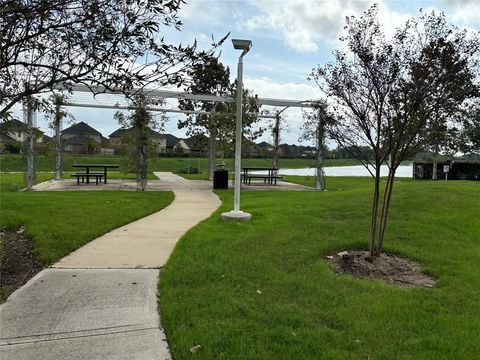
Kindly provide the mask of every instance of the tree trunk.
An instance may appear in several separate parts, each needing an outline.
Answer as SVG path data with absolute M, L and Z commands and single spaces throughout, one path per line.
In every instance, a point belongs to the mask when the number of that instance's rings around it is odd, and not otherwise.
M 387 224 L 392 192 L 394 183 L 395 169 L 390 169 L 386 187 L 385 189 L 383 201 L 380 227 L 376 252 L 377 256 L 381 254 L 383 248 L 383 244 L 386 231 Z
M 25 140 L 26 146 L 27 169 L 26 178 L 26 187 L 28 191 L 31 191 L 33 186 L 35 183 L 36 174 L 35 171 L 35 139 L 33 119 L 34 113 L 33 106 L 31 98 L 27 98 L 27 109 L 26 107 L 27 119 L 27 136 Z
M 147 184 L 147 157 L 146 146 L 144 142 L 143 129 L 139 129 L 140 134 L 139 139 L 140 140 L 137 144 L 137 151 L 136 149 L 137 155 L 137 190 L 145 191 Z
M 375 174 L 374 195 L 372 205 L 371 223 L 370 236 L 370 241 L 369 248 L 370 256 L 375 256 L 376 244 L 376 237 L 378 217 L 379 196 L 380 176 L 380 164 L 378 161 L 376 164 Z
M 209 140 L 208 162 L 209 176 L 209 180 L 212 181 L 213 179 L 213 174 L 215 169 L 216 141 L 216 127 L 213 123 L 209 130 L 210 135 Z
M 325 181 L 323 169 L 324 152 L 324 148 L 325 132 L 323 121 L 319 121 L 317 127 L 317 145 L 316 168 L 316 184 L 315 189 L 323 191 L 325 188 Z
M 432 178 L 432 180 L 437 180 L 438 176 L 437 166 L 438 160 L 438 147 L 435 147 L 433 161 Z
M 61 105 L 57 98 L 57 102 L 55 108 L 55 118 L 54 122 L 55 136 L 55 154 L 56 158 L 55 165 L 55 180 L 62 180 L 62 152 L 61 135 L 61 131 L 62 115 L 60 111 Z
M 279 166 L 279 145 L 280 125 L 280 117 L 277 113 L 275 120 L 275 123 L 273 131 L 274 139 L 273 162 L 272 165 L 273 168 L 278 168 Z
M 148 114 L 144 107 L 145 104 L 143 102 L 139 105 L 140 107 L 137 111 L 136 118 L 134 122 L 134 126 L 136 127 L 136 160 L 137 186 L 137 190 L 145 191 L 147 186 L 148 164 L 148 154 L 147 147 L 148 143 L 147 126 L 149 122 Z

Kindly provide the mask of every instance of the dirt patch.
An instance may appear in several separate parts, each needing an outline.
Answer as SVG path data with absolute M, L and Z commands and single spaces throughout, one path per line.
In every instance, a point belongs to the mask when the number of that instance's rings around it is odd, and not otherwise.
M 371 258 L 369 252 L 365 251 L 344 251 L 335 255 L 327 256 L 327 260 L 331 263 L 337 273 L 342 274 L 350 274 L 358 278 L 367 279 L 380 279 L 390 284 L 402 287 L 435 287 L 436 280 L 422 273 L 422 269 L 420 264 L 404 258 L 391 254 L 382 254 L 377 257 Z
M 0 236 L 0 302 L 4 302 L 11 293 L 16 289 L 21 286 L 42 269 L 42 266 L 37 262 L 33 253 L 33 247 L 32 240 L 26 236 L 24 227 L 19 228 L 21 229 L 1 231 Z

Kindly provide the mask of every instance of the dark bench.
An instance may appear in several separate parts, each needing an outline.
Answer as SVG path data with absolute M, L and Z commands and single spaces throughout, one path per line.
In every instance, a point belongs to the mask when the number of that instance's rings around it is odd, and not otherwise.
M 275 175 L 259 174 L 246 174 L 248 175 L 243 175 L 244 179 L 243 179 L 246 184 L 248 181 L 248 185 L 251 185 L 251 180 L 254 179 L 263 179 L 265 184 L 267 183 L 276 185 L 277 183 L 277 179 L 282 179 L 282 176 Z
M 85 178 L 86 179 L 86 183 L 89 184 L 89 179 L 91 178 L 95 178 L 95 182 L 97 186 L 99 182 L 99 180 L 101 181 L 104 176 L 104 173 L 88 173 L 84 172 L 80 173 L 79 172 L 71 174 L 71 177 L 76 177 L 77 179 L 77 185 L 80 185 L 80 178 L 82 179 L 82 183 L 85 182 Z

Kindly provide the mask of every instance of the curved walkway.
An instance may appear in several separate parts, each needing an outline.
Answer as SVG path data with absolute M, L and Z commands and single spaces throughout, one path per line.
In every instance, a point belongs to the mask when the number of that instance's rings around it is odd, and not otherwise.
M 171 173 L 156 173 L 165 190 L 173 190 L 175 194 L 175 199 L 169 206 L 156 213 L 116 229 L 90 242 L 86 245 L 67 256 L 52 267 L 56 268 L 159 268 L 165 265 L 176 243 L 185 232 L 213 213 L 221 203 L 217 196 L 210 190 L 202 189 L 203 185 L 185 179 Z
M 185 232 L 215 211 L 222 202 L 210 191 L 211 183 L 190 181 L 170 173 L 155 173 L 160 179 L 159 183 L 161 189 L 174 191 L 175 199 L 169 206 L 156 213 L 114 230 L 98 238 L 59 261 L 54 266 L 39 273 L 20 289 L 13 293 L 0 308 L 0 356 L 1 360 L 43 359 L 170 359 L 167 342 L 159 321 L 157 306 L 157 290 L 159 270 L 166 262 L 176 243 Z

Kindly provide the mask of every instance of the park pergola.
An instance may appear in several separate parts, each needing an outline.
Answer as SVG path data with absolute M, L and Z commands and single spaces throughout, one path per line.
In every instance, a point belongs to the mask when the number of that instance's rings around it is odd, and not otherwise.
M 134 90 L 131 94 L 140 92 L 152 99 L 158 100 L 169 99 L 218 102 L 233 103 L 237 100 L 233 97 L 210 94 L 195 94 L 179 91 L 151 89 Z M 277 111 L 272 115 L 268 114 L 264 115 L 259 114 L 258 117 L 275 119 L 277 129 L 281 113 L 287 109 L 294 107 L 298 108 L 313 107 L 313 102 L 308 100 L 294 100 L 267 98 L 258 97 L 256 100 L 258 105 L 277 107 L 283 108 Z M 108 109 L 127 110 L 132 108 L 127 104 L 102 102 L 68 100 L 62 106 L 87 108 Z M 88 86 L 79 84 L 68 87 L 69 92 L 78 93 L 90 93 L 97 97 L 103 94 L 116 95 L 120 95 L 124 98 L 124 93 L 119 91 L 104 88 L 97 86 Z M 151 106 L 146 109 L 153 112 L 188 114 L 196 114 L 209 115 L 213 112 L 197 111 L 193 111 L 157 106 Z M 33 110 L 27 108 L 26 114 L 27 122 L 27 126 L 33 127 Z M 240 187 L 240 180 L 241 174 L 236 165 L 235 178 L 235 188 Z M 60 142 L 60 131 L 61 125 L 57 124 L 55 128 L 55 136 L 58 147 Z M 27 171 L 27 178 L 33 177 L 33 166 L 29 165 Z M 235 158 L 241 159 L 241 147 L 239 152 L 235 151 Z M 59 178 L 60 161 L 57 161 L 57 178 Z M 67 87 L 58 87 L 57 90 L 62 91 L 67 90 Z M 239 211 L 239 197 L 238 202 L 237 211 Z M 32 159 L 31 164 L 34 164 Z M 276 135 L 278 136 L 278 129 Z
M 177 91 L 158 89 L 133 89 L 128 96 L 137 93 L 141 93 L 149 98 L 156 100 L 174 99 L 181 100 L 202 101 L 232 103 L 237 102 L 237 115 L 235 137 L 235 174 L 234 207 L 233 211 L 221 215 L 225 219 L 233 219 L 248 220 L 250 215 L 240 211 L 241 155 L 242 123 L 242 105 L 241 107 L 243 88 L 243 57 L 250 49 L 252 45 L 250 40 L 233 39 L 232 42 L 235 49 L 242 50 L 238 63 L 237 82 L 237 98 L 212 94 L 195 94 Z M 280 118 L 280 114 L 289 108 L 295 108 L 314 107 L 314 102 L 307 100 L 291 100 L 256 97 L 257 105 L 279 107 L 283 108 L 272 115 L 258 115 L 258 117 L 275 119 L 274 131 L 275 139 L 275 148 L 278 149 Z M 123 91 L 96 86 L 88 86 L 84 84 L 73 84 L 67 87 L 56 87 L 60 91 L 67 90 L 71 92 L 86 92 L 94 95 L 109 94 L 126 95 Z M 128 104 L 124 105 L 118 103 L 102 104 L 90 102 L 67 101 L 63 106 L 105 109 L 112 109 L 127 110 L 132 108 Z M 196 111 L 150 106 L 146 110 L 155 112 L 209 115 L 213 112 Z M 29 190 L 33 184 L 33 136 L 30 136 L 28 147 L 31 156 L 27 156 L 27 185 Z M 60 138 L 61 118 L 59 118 L 55 127 L 55 133 L 57 153 L 56 177 L 59 178 L 61 166 L 60 157 Z M 33 130 L 33 111 L 27 100 L 26 120 L 28 128 Z M 57 114 L 61 110 L 57 104 Z M 275 159 L 279 158 L 277 153 Z
M 236 102 L 236 99 L 230 96 L 225 96 L 210 94 L 194 94 L 185 92 L 159 89 L 143 89 L 131 91 L 132 94 L 141 92 L 146 96 L 154 100 L 175 99 L 180 100 L 203 101 L 231 103 Z M 282 108 L 274 113 L 265 115 L 259 113 L 258 117 L 265 118 L 275 119 L 275 123 L 274 130 L 276 142 L 278 143 L 280 114 L 290 108 L 310 108 L 314 107 L 314 102 L 309 100 L 298 100 L 267 98 L 256 97 L 256 101 L 258 105 L 277 107 Z M 105 103 L 68 100 L 63 106 L 75 107 L 105 109 L 127 110 L 132 108 L 128 104 L 112 103 Z M 68 90 L 73 93 L 87 93 L 99 96 L 103 94 L 123 95 L 123 92 L 104 88 L 99 86 L 88 86 L 80 84 L 69 86 Z M 209 115 L 213 112 L 183 110 L 176 108 L 169 108 L 158 106 L 151 106 L 146 109 L 153 112 Z M 241 174 L 238 166 L 235 167 L 235 187 L 239 191 Z M 55 136 L 58 143 L 60 140 L 60 125 L 55 128 Z M 241 159 L 241 149 L 235 152 L 235 158 Z M 239 197 L 237 202 L 236 211 L 239 211 Z M 65 87 L 58 87 L 58 90 L 67 90 Z M 240 132 L 240 139 L 242 135 Z

